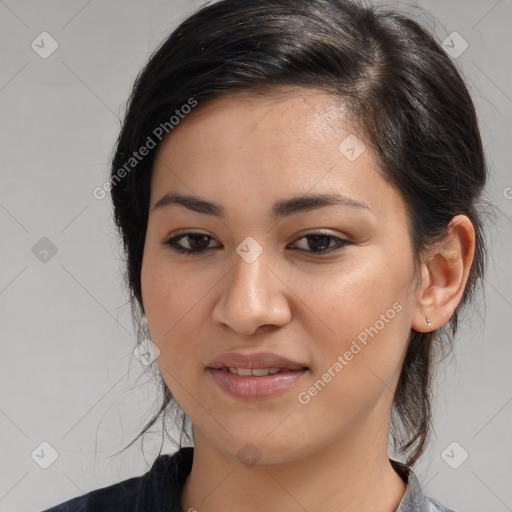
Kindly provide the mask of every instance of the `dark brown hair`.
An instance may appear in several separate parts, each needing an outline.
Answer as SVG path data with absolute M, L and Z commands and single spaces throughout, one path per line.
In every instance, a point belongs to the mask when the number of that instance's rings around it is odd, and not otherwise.
M 487 171 L 474 105 L 461 75 L 435 38 L 417 22 L 395 10 L 342 0 L 222 0 L 203 7 L 182 22 L 155 52 L 135 82 L 113 157 L 110 183 L 116 223 L 126 255 L 126 283 L 129 290 L 133 317 L 139 329 L 143 309 L 141 291 L 141 267 L 148 216 L 152 167 L 158 144 L 128 172 L 119 173 L 136 151 L 146 144 L 159 125 L 170 128 L 169 117 L 192 99 L 200 104 L 240 90 L 255 94 L 277 92 L 289 87 L 315 89 L 335 96 L 348 108 L 352 119 L 358 123 L 375 154 L 384 177 L 403 197 L 409 212 L 411 241 L 417 264 L 423 251 L 444 237 L 450 220 L 457 214 L 467 215 L 476 230 L 476 247 L 474 260 L 462 299 L 449 322 L 434 332 L 423 333 L 412 330 L 404 363 L 394 398 L 391 427 L 395 450 L 406 456 L 407 465 L 414 464 L 425 448 L 431 425 L 431 387 L 435 338 L 444 340 L 451 347 L 461 309 L 474 294 L 478 279 L 483 280 L 486 254 L 480 209 Z M 131 444 L 149 429 L 163 412 L 162 424 L 175 401 L 160 375 L 164 399 L 159 410 Z M 182 413 L 182 435 L 186 429 L 188 418 Z

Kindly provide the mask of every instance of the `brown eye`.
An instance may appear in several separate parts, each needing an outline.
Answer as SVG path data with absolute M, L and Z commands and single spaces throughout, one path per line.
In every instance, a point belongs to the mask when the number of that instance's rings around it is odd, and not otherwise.
M 189 254 L 189 255 L 202 253 L 208 249 L 209 249 L 208 245 L 213 238 L 208 235 L 200 233 L 184 233 L 174 237 L 164 240 L 162 243 L 178 253 Z M 184 247 L 180 242 L 183 240 L 187 241 Z
M 303 248 L 298 249 L 302 251 L 321 254 L 333 252 L 335 250 L 343 247 L 349 244 L 349 241 L 327 233 L 318 232 L 310 234 L 304 235 L 295 241 L 294 244 L 303 239 L 307 240 L 306 244 L 303 245 Z

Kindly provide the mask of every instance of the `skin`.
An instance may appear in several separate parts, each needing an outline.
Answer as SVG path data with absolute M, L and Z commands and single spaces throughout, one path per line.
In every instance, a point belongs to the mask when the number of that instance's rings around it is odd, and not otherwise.
M 368 140 L 352 127 L 340 101 L 319 91 L 305 90 L 270 96 L 239 94 L 198 105 L 163 142 L 156 157 L 151 184 L 151 198 L 141 277 L 144 307 L 153 341 L 161 351 L 157 361 L 166 384 L 194 425 L 194 463 L 181 496 L 182 510 L 299 511 L 354 511 L 393 512 L 405 492 L 405 484 L 389 463 L 387 448 L 390 411 L 411 328 L 421 331 L 433 330 L 447 322 L 461 298 L 474 253 L 474 231 L 467 216 L 454 217 L 446 242 L 423 258 L 420 268 L 415 268 L 405 205 L 400 195 L 381 177 Z M 294 387 L 279 395 L 257 400 L 235 398 L 222 391 L 205 368 L 219 354 L 233 351 L 248 353 L 270 350 L 308 366 L 308 371 Z M 307 391 L 346 351 L 365 327 L 373 326 L 396 303 L 402 307 L 306 406 L 298 401 L 299 392 Z M 273 202 L 307 194 L 334 192 L 365 202 L 371 210 L 343 205 L 323 206 L 276 220 L 269 215 Z M 194 195 L 223 205 L 227 215 L 223 220 L 176 205 L 154 209 L 156 202 L 166 193 Z M 209 247 L 203 254 L 189 256 L 175 252 L 161 241 L 190 230 L 211 236 L 205 241 L 182 238 L 181 247 Z M 312 239 L 303 236 L 320 231 L 350 242 L 346 245 L 322 255 Z M 351 133 L 367 145 L 365 150 L 352 162 L 337 147 Z M 249 264 L 235 250 L 248 235 L 254 238 L 264 251 Z M 249 443 L 258 449 L 259 458 L 255 464 L 246 464 L 236 453 Z M 336 239 L 325 238 L 323 247 L 336 247 Z

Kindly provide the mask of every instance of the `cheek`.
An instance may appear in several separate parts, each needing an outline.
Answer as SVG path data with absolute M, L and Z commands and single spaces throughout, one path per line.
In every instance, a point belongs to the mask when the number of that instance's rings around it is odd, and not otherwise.
M 156 260 L 149 252 L 144 259 L 141 275 L 142 293 L 145 311 L 150 328 L 152 341 L 160 351 L 157 361 L 162 374 L 168 385 L 172 387 L 172 381 L 168 380 L 170 375 L 176 375 L 191 365 L 191 358 L 194 358 L 194 349 L 197 358 L 197 349 L 194 345 L 195 335 L 193 318 L 197 316 L 201 294 L 196 286 L 192 285 L 189 277 L 183 273 L 176 272 L 176 268 L 168 263 Z M 197 321 L 195 326 L 197 330 Z
M 305 328 L 315 338 L 315 349 L 316 371 L 320 376 L 329 371 L 341 377 L 332 380 L 338 382 L 333 387 L 349 382 L 355 396 L 373 382 L 382 389 L 382 381 L 388 383 L 398 371 L 407 340 L 410 322 L 407 304 L 408 276 L 401 270 L 387 264 L 383 254 L 369 259 L 364 263 L 345 267 L 329 275 L 317 276 L 309 283 L 305 282 L 303 276 L 300 295 L 315 314 L 308 313 Z M 337 356 L 343 357 L 341 363 Z M 297 278 L 294 282 L 302 282 Z
M 362 287 L 356 292 L 346 292 L 340 291 L 334 296 L 338 302 L 338 308 L 329 308 L 330 314 L 324 318 L 335 333 L 315 340 L 315 364 L 310 381 L 298 391 L 304 392 L 301 403 L 311 398 L 312 407 L 304 412 L 308 415 L 320 414 L 327 409 L 338 411 L 337 417 L 347 426 L 363 417 L 379 403 L 390 404 L 392 400 L 396 382 L 399 377 L 402 359 L 407 341 L 407 312 L 400 301 L 393 301 L 392 293 L 387 296 L 363 293 Z
M 194 294 L 197 294 L 197 288 L 189 285 L 191 276 L 188 276 L 168 258 L 161 254 L 161 249 L 157 249 L 152 246 L 147 246 L 144 255 L 141 273 L 141 287 L 144 306 L 153 338 L 162 340 L 173 332 L 174 328 L 192 307 L 188 304 L 194 300 Z
M 317 332 L 327 335 L 329 339 L 345 340 L 355 336 L 361 331 L 379 321 L 381 315 L 389 311 L 388 317 L 394 319 L 397 307 L 393 308 L 393 304 L 398 302 L 403 306 L 407 288 L 407 275 L 388 267 L 379 256 L 375 258 L 360 258 L 359 263 L 334 265 L 328 269 L 317 271 L 313 276 L 304 273 L 289 274 L 288 281 L 295 283 L 294 290 L 301 299 L 305 313 L 309 309 L 308 317 L 312 323 L 308 327 L 313 332 L 313 323 L 317 323 Z
M 208 348 L 201 344 L 211 338 L 211 333 L 207 332 L 212 307 L 209 294 L 218 280 L 218 272 L 205 273 L 198 270 L 197 266 L 178 263 L 172 260 L 172 255 L 168 257 L 160 250 L 151 247 L 145 255 L 141 272 L 142 292 L 146 314 L 151 330 L 151 339 L 160 351 L 157 363 L 163 378 L 178 402 L 187 400 L 187 395 L 182 396 L 182 385 L 189 389 L 196 389 L 198 384 L 195 380 L 199 377 L 206 362 L 202 359 Z

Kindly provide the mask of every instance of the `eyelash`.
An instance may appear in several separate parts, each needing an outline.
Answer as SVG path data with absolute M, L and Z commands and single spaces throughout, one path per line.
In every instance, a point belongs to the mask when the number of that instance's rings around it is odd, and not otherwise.
M 184 248 L 178 245 L 180 239 L 190 237 L 205 237 L 211 240 L 213 237 L 202 233 L 188 232 L 163 240 L 162 244 L 167 246 L 172 250 L 178 253 L 191 256 L 194 255 L 198 255 L 212 248 L 205 248 L 196 250 Z M 337 245 L 320 251 L 310 251 L 302 249 L 297 250 L 313 254 L 329 254 L 334 251 L 341 249 L 350 244 L 349 241 L 327 233 L 317 232 L 309 233 L 300 237 L 293 242 L 294 243 L 304 238 L 321 237 L 337 240 Z

